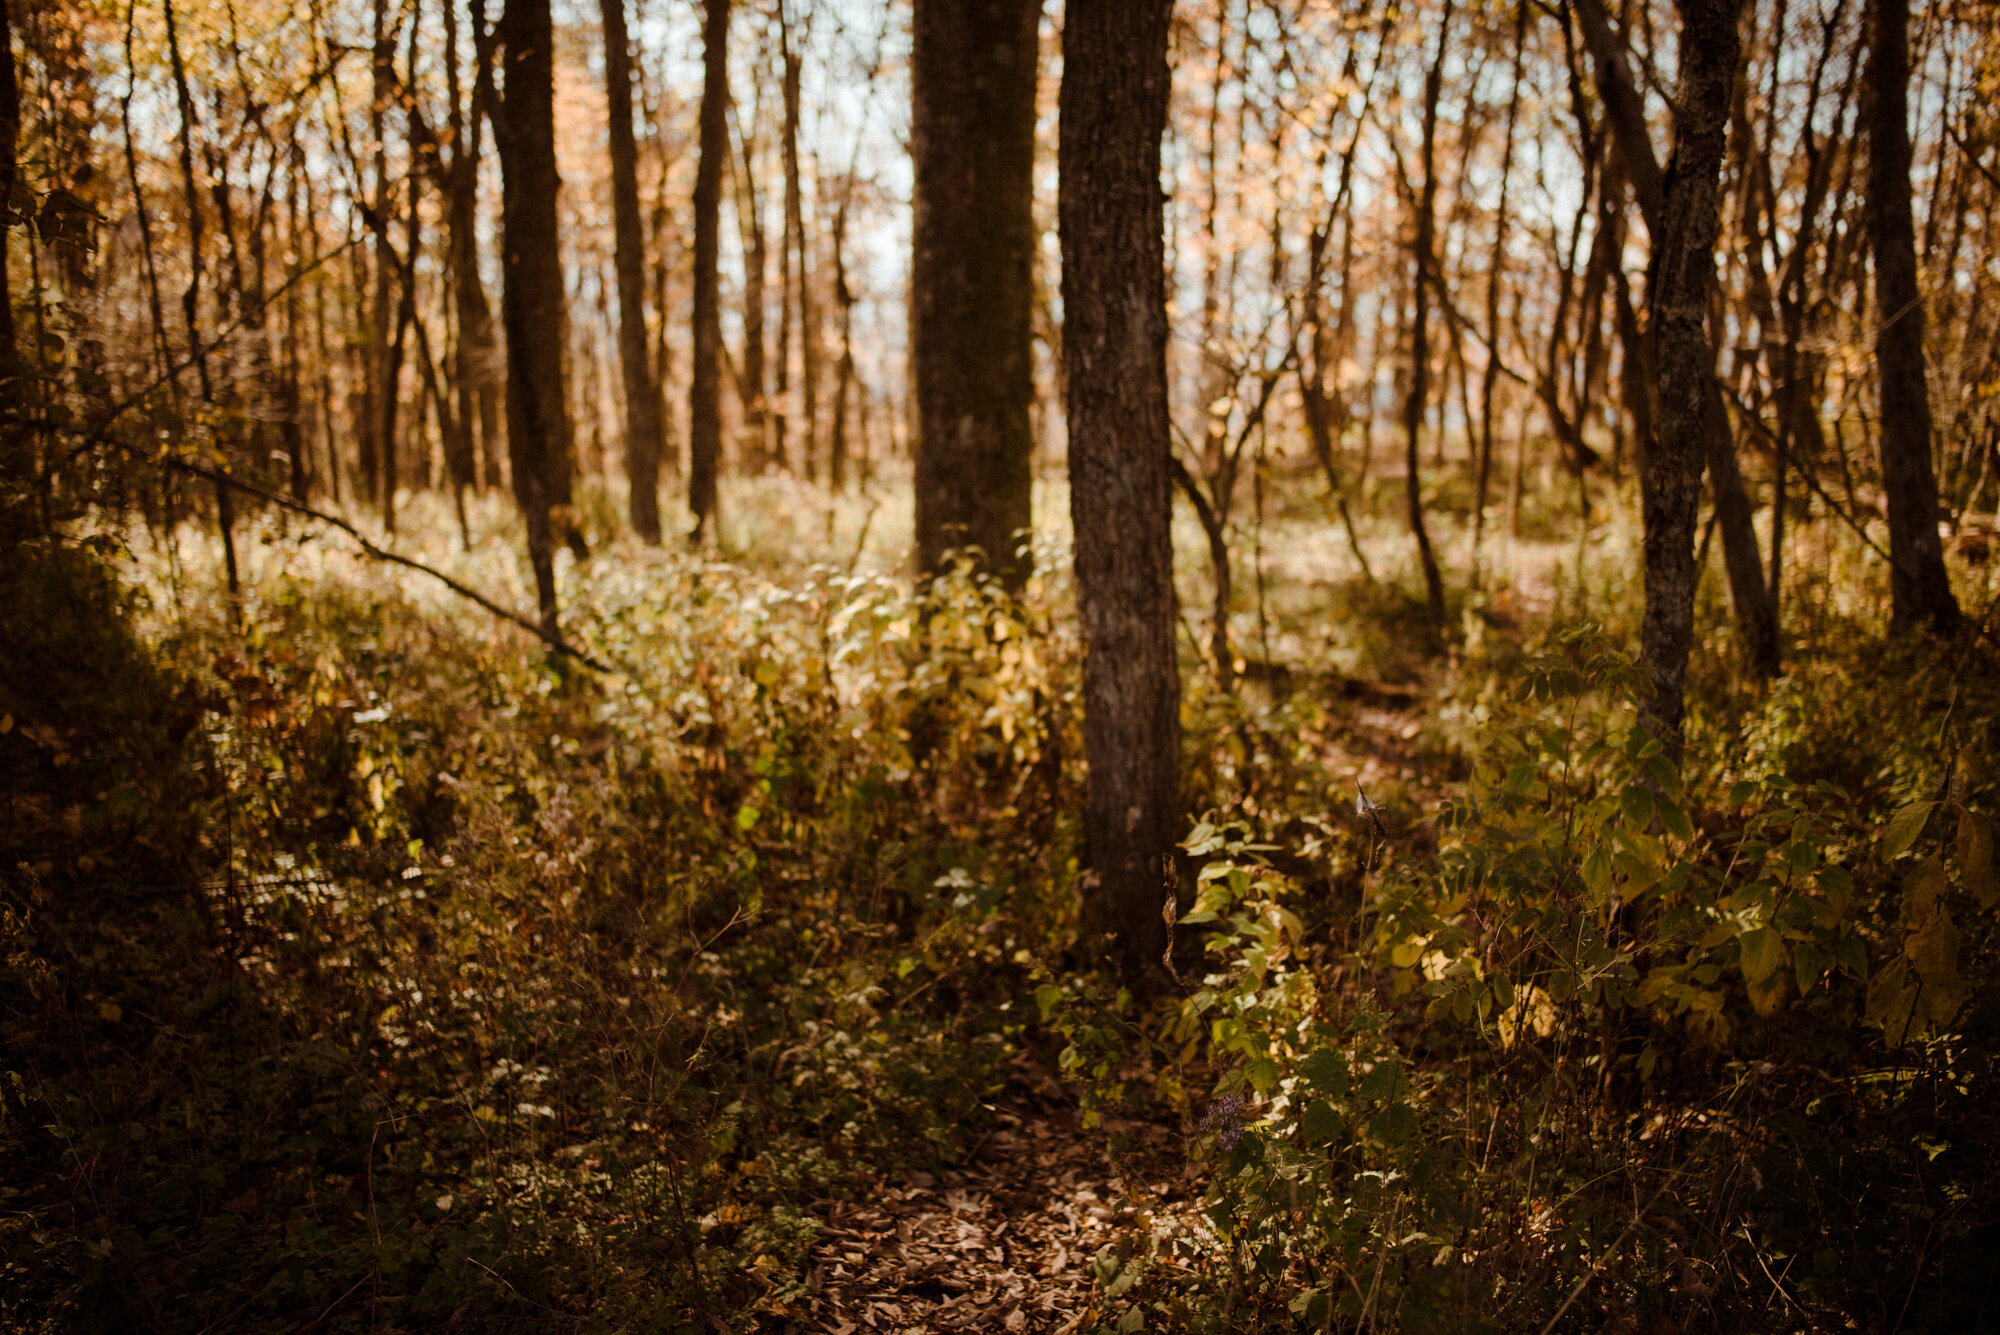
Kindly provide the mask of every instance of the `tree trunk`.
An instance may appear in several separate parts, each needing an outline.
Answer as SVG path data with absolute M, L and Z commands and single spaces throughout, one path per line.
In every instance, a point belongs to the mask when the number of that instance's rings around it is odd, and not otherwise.
M 730 150 L 727 122 L 727 46 L 730 0 L 705 0 L 704 49 L 704 87 L 700 106 L 698 160 L 694 189 L 693 294 L 693 351 L 689 406 L 689 506 L 695 522 L 693 537 L 699 542 L 713 521 L 717 502 L 717 473 L 720 451 L 720 370 L 721 336 L 718 283 L 719 219 L 723 168 Z
M 1647 297 L 1655 352 L 1658 439 L 1640 461 L 1644 542 L 1644 609 L 1640 663 L 1653 681 L 1653 693 L 1642 705 L 1642 715 L 1676 762 L 1680 755 L 1686 667 L 1692 643 L 1696 572 L 1693 548 L 1703 462 L 1709 439 L 1714 356 L 1706 321 L 1714 269 L 1719 171 L 1724 151 L 1740 41 L 1738 26 L 1741 0 L 1683 0 L 1675 144 L 1664 184 L 1659 227 L 1653 234 Z
M 816 449 L 818 369 L 820 359 L 819 334 L 812 295 L 812 267 L 809 261 L 810 247 L 805 230 L 799 148 L 802 54 L 792 46 L 789 22 L 781 4 L 779 17 L 783 81 L 784 117 L 783 144 L 788 267 L 795 293 L 800 346 L 801 434 L 799 457 L 801 475 L 808 481 L 813 480 Z M 780 391 L 789 389 L 788 354 L 781 353 Z M 790 454 L 783 428 L 778 442 L 781 453 Z
M 1137 984 L 1158 980 L 1164 945 L 1162 858 L 1172 853 L 1178 829 L 1179 708 L 1172 567 L 1161 143 L 1170 81 L 1167 52 L 1172 0 L 1070 0 L 1064 25 L 1065 69 L 1060 95 L 1059 188 L 1072 511 L 1078 604 L 1085 648 L 1085 743 L 1089 774 L 1084 836 L 1085 860 L 1096 885 L 1084 907 L 1094 932 L 1114 934 L 1111 953 Z
M 1017 588 L 1032 568 L 1021 535 L 1031 526 L 1033 257 L 1032 178 L 1040 0 L 916 0 L 913 27 L 913 156 L 915 173 L 911 352 L 916 409 L 915 490 L 917 561 L 921 577 L 937 573 L 948 550 L 977 549 L 987 569 Z
M 1706 391 L 1704 453 L 1718 526 L 1721 531 L 1732 606 L 1750 666 L 1766 677 L 1778 671 L 1779 641 L 1776 601 L 1764 576 L 1754 525 L 1754 510 L 1744 486 L 1720 389 L 1713 381 L 1713 352 L 1708 361 L 1711 383 Z M 1611 31 L 1599 0 L 1577 0 L 1616 150 L 1614 171 L 1630 186 L 1657 252 L 1667 228 L 1665 182 L 1646 133 L 1640 101 L 1631 83 L 1625 48 Z M 1655 440 L 1654 414 L 1639 396 L 1652 393 L 1657 327 L 1641 332 L 1636 319 L 1620 317 L 1620 330 L 1628 372 L 1626 400 L 1640 447 L 1643 495 L 1645 456 Z M 1621 189 L 1611 178 L 1601 186 L 1609 198 Z
M 13 212 L 8 202 L 13 200 L 18 173 L 17 152 L 20 121 L 20 99 L 13 52 L 9 6 L 14 0 L 0 0 L 0 407 L 12 406 L 17 343 L 15 335 L 8 264 L 8 234 Z
M 1873 94 L 1869 131 L 1868 205 L 1874 244 L 1880 417 L 1879 449 L 1890 531 L 1892 631 L 1906 631 L 1926 622 L 1936 632 L 1950 633 L 1961 618 L 1943 561 L 1938 528 L 1938 492 L 1931 456 L 1931 416 L 1924 361 L 1925 314 L 1917 274 L 1911 201 L 1911 149 L 1907 130 L 1908 0 L 1870 0 L 1870 84 Z
M 630 45 L 622 0 L 600 0 L 604 32 L 619 318 L 619 346 L 625 403 L 625 463 L 629 486 L 629 517 L 635 533 L 647 543 L 658 543 L 662 537 L 657 487 L 664 444 L 661 405 L 650 362 L 645 310 L 645 259 L 637 183 L 636 146 L 632 117 Z
M 1423 175 L 1415 228 L 1410 380 L 1403 413 L 1406 438 L 1406 497 L 1410 527 L 1416 539 L 1425 583 L 1430 631 L 1434 645 L 1445 633 L 1447 616 L 1441 575 L 1424 522 L 1418 439 L 1428 403 L 1429 380 L 1428 303 L 1430 290 L 1429 271 L 1435 260 L 1435 138 L 1451 9 L 1450 0 L 1446 0 L 1436 54 L 1426 79 L 1421 149 Z
M 502 318 L 507 356 L 508 435 L 515 495 L 524 515 L 543 631 L 551 640 L 559 638 L 551 524 L 551 456 L 567 450 L 568 432 L 562 345 L 565 290 L 558 248 L 556 200 L 559 184 L 554 147 L 552 22 L 549 0 L 506 0 L 498 35 L 504 50 L 505 96 L 498 104 L 495 125 L 502 170 L 503 287 Z
M 737 387 L 742 413 L 742 445 L 739 452 L 739 469 L 755 475 L 770 464 L 769 414 L 766 342 L 768 246 L 761 199 L 755 177 L 756 138 L 760 110 L 753 104 L 749 126 L 744 126 L 739 110 L 740 174 L 737 178 L 736 211 L 744 275 L 742 318 L 744 345 Z
M 455 389 L 459 463 L 467 485 L 498 487 L 502 483 L 499 356 L 491 307 L 480 272 L 477 203 L 483 124 L 495 102 L 492 81 L 492 36 L 487 27 L 483 0 L 472 0 L 470 7 L 474 53 L 474 79 L 469 108 L 461 111 L 461 95 L 457 85 L 455 5 L 446 5 L 452 156 L 445 187 L 456 333 L 451 374 Z
M 1500 368 L 1500 304 L 1505 263 L 1509 196 L 1519 109 L 1521 103 L 1528 14 L 1527 0 L 1517 0 L 1516 5 L 1512 88 L 1506 113 L 1499 190 L 1487 279 L 1487 354 L 1481 380 L 1478 456 L 1476 468 L 1473 550 L 1474 579 L 1480 579 L 1480 552 L 1485 530 L 1492 461 L 1494 404 Z

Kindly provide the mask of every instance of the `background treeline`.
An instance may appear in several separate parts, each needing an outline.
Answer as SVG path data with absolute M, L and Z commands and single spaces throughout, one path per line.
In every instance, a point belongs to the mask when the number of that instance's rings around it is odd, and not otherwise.
M 40 423 L 102 436 L 86 450 L 38 434 L 37 480 L 51 504 L 140 503 L 157 519 L 215 499 L 131 462 L 166 438 L 273 490 L 350 505 L 392 531 L 403 490 L 479 491 L 511 479 L 501 318 L 504 43 L 499 13 L 412 4 L 265 10 L 183 5 L 14 5 L 16 137 L 7 313 Z M 1234 532 L 1254 459 L 1316 464 L 1339 506 L 1371 505 L 1385 476 L 1463 492 L 1481 539 L 1568 477 L 1621 476 L 1655 426 L 1644 388 L 1645 277 L 1670 144 L 1675 15 L 1644 6 L 1367 9 L 1230 3 L 1178 7 L 1169 131 L 1173 426 L 1185 492 L 1218 538 Z M 909 109 L 910 16 L 874 6 L 561 9 L 554 34 L 556 329 L 564 403 L 547 463 L 551 504 L 570 505 L 576 479 L 612 487 L 640 537 L 693 526 L 709 465 L 848 485 L 916 440 L 907 385 L 910 169 L 899 146 L 939 138 L 966 160 L 1040 125 L 1042 163 L 982 189 L 1032 197 L 1010 242 L 994 218 L 960 217 L 963 249 L 991 235 L 1024 281 L 974 275 L 1028 323 L 1033 349 L 1017 378 L 1035 416 L 1014 447 L 1059 460 L 1063 403 L 1054 233 L 1053 75 L 1010 94 L 1019 112 L 954 129 L 948 96 Z M 1712 351 L 1721 398 L 1709 486 L 1750 652 L 1775 666 L 1786 529 L 1752 517 L 1830 512 L 1860 527 L 1889 509 L 1877 446 L 1893 407 L 1879 392 L 1877 330 L 1921 329 L 1939 490 L 1950 526 L 1993 505 L 1993 325 L 1985 316 L 1994 188 L 1992 15 L 1975 5 L 1935 5 L 1914 16 L 1900 69 L 1871 65 L 1870 10 L 1852 4 L 1749 6 L 1726 98 Z M 1917 310 L 1883 310 L 1871 257 L 1885 225 L 1870 146 L 1900 82 L 1912 140 L 1889 188 L 1911 208 Z M 958 26 L 1055 48 L 1054 15 L 1020 5 Z M 1589 487 L 1576 486 L 1564 524 L 1588 522 Z M 1408 468 L 1408 417 L 1425 444 Z

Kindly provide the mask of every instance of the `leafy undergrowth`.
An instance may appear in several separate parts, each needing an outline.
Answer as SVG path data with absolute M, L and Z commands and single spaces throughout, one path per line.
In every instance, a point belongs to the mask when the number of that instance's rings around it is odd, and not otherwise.
M 784 1311 L 814 1232 L 808 1210 L 885 1167 L 950 1164 L 1016 1042 L 1000 1021 L 1030 922 L 1045 944 L 1070 867 L 1073 719 L 1055 681 L 1065 641 L 964 579 L 941 586 L 927 620 L 893 584 L 818 570 L 788 590 L 713 563 L 662 561 L 579 589 L 592 647 L 629 667 L 610 680 L 555 664 L 517 641 L 420 611 L 389 589 L 266 576 L 232 627 L 222 598 L 168 618 L 134 607 L 94 554 L 54 547 L 7 571 L 5 736 L 5 1125 L 0 1312 L 18 1329 L 484 1327 L 698 1328 L 712 1314 Z
M 0 572 L 0 1323 L 24 1330 L 817 1329 L 909 1314 L 900 1285 L 973 1325 L 1082 1330 L 1972 1330 L 1997 1323 L 1993 790 L 2000 680 L 1984 641 L 1886 650 L 1847 625 L 1758 692 L 1713 669 L 1679 770 L 1632 724 L 1632 668 L 1595 632 L 1493 631 L 1420 688 L 1301 674 L 1225 699 L 1188 664 L 1186 790 L 1195 806 L 1171 987 L 1148 1002 L 1079 967 L 1075 922 L 1081 772 L 1076 647 L 1060 580 L 1044 574 L 1016 601 L 955 575 L 918 601 L 893 579 L 623 552 L 568 574 L 569 626 L 609 675 L 548 659 L 533 643 L 387 581 L 265 561 L 236 606 L 200 577 L 170 587 L 104 544 L 35 547 Z M 994 1309 L 959 1300 L 947 1258 L 972 1232 L 1005 1272 Z M 1117 1184 L 1083 1219 L 1075 1182 Z

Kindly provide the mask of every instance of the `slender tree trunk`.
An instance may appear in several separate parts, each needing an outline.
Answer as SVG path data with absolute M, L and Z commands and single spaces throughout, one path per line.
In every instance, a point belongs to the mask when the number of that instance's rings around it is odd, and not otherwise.
M 1159 173 L 1170 77 L 1166 61 L 1172 0 L 1069 0 L 1064 31 L 1065 69 L 1060 96 L 1060 223 L 1077 595 L 1085 649 L 1085 743 L 1089 774 L 1084 836 L 1085 861 L 1095 882 L 1084 909 L 1094 931 L 1114 934 L 1112 953 L 1135 984 L 1156 980 L 1164 947 L 1162 859 L 1172 854 L 1178 830 L 1179 696 L 1174 640 L 1163 202 Z
M 304 504 L 311 500 L 313 472 L 305 426 L 302 392 L 304 334 L 300 295 L 300 274 L 294 271 L 284 296 L 284 350 L 280 387 L 281 430 L 289 465 L 289 487 L 292 498 Z M 303 148 L 294 143 L 287 171 L 287 238 L 297 262 L 302 262 L 308 251 L 304 222 L 300 210 L 300 186 L 306 163 Z
M 845 487 L 848 456 L 848 404 L 855 373 L 852 339 L 852 312 L 856 299 L 848 283 L 845 262 L 847 200 L 844 196 L 835 216 L 830 238 L 834 272 L 834 296 L 840 311 L 840 351 L 835 370 L 834 404 L 829 443 L 828 484 L 830 493 L 837 494 Z M 851 173 L 844 185 L 844 191 L 852 191 Z
M 623 0 L 600 0 L 604 32 L 619 318 L 619 347 L 625 403 L 625 464 L 630 491 L 628 512 L 634 532 L 647 543 L 659 543 L 661 536 L 658 490 L 660 461 L 664 446 L 660 399 L 650 362 L 645 309 L 645 259 L 637 180 L 637 150 L 632 117 L 630 47 Z
M 1659 230 L 1653 234 L 1647 298 L 1656 350 L 1658 429 L 1656 445 L 1641 458 L 1645 607 L 1642 625 L 1641 664 L 1653 681 L 1653 691 L 1641 713 L 1676 762 L 1680 757 L 1686 667 L 1692 643 L 1695 585 L 1694 539 L 1704 454 L 1711 429 L 1714 352 L 1707 325 L 1718 226 L 1717 195 L 1738 56 L 1741 0 L 1683 0 L 1674 154 L 1664 178 Z
M 785 206 L 788 255 L 794 257 L 788 264 L 796 297 L 800 353 L 801 426 L 800 471 L 805 480 L 813 480 L 816 449 L 818 370 L 820 360 L 819 333 L 813 300 L 811 250 L 805 227 L 799 146 L 802 56 L 792 45 L 789 19 L 780 4 L 780 37 L 783 65 Z M 781 354 L 780 390 L 788 388 L 789 370 Z M 779 443 L 781 451 L 788 451 L 782 430 Z
M 1032 177 L 1040 0 L 916 0 L 913 28 L 913 153 L 915 173 L 911 351 L 917 420 L 915 486 L 917 560 L 921 575 L 935 574 L 950 549 L 977 549 L 989 569 L 1017 588 L 1032 566 L 1019 552 L 1031 523 L 1033 258 Z
M 693 359 L 689 404 L 689 506 L 695 522 L 693 538 L 699 542 L 715 519 L 721 432 L 720 402 L 721 336 L 718 281 L 719 231 L 722 173 L 730 150 L 727 122 L 727 46 L 730 0 L 705 0 L 704 46 L 704 86 L 700 108 L 698 161 L 694 192 Z
M 1513 81 L 1505 121 L 1499 191 L 1487 279 L 1487 313 L 1488 345 L 1481 385 L 1479 441 L 1476 475 L 1473 548 L 1475 579 L 1479 570 L 1479 554 L 1485 531 L 1493 450 L 1494 406 L 1500 368 L 1499 350 L 1501 337 L 1500 310 L 1505 259 L 1509 200 L 1517 123 L 1521 100 L 1528 14 L 1527 0 L 1516 0 Z
M 741 245 L 744 275 L 742 320 L 744 344 L 737 390 L 741 406 L 744 444 L 739 453 L 739 467 L 752 474 L 762 471 L 770 462 L 767 344 L 766 338 L 768 249 L 762 202 L 755 176 L 759 106 L 753 105 L 748 127 L 738 116 L 740 149 L 735 209 Z
M 564 283 L 558 248 L 556 200 L 559 185 L 554 144 L 553 28 L 549 0 L 506 0 L 498 35 L 504 49 L 505 95 L 497 107 L 496 132 L 502 170 L 503 277 L 502 318 L 507 356 L 508 435 L 515 495 L 524 515 L 543 631 L 552 639 L 560 635 L 553 565 L 549 456 L 567 449 L 568 429 L 563 367 Z
M 1911 149 L 1907 129 L 1908 0 L 1870 0 L 1870 77 L 1873 99 L 1869 129 L 1868 205 L 1874 244 L 1880 419 L 1879 449 L 1890 531 L 1892 630 L 1907 631 L 1925 623 L 1940 634 L 1954 631 L 1961 614 L 1944 565 L 1938 529 L 1938 492 L 1931 456 L 1931 415 L 1924 361 L 1925 312 L 1917 274 L 1911 202 Z
M 182 309 L 188 336 L 190 357 L 193 361 L 204 404 L 213 407 L 215 398 L 200 318 L 204 225 L 193 155 L 195 109 L 180 43 L 172 0 L 164 0 L 163 11 L 179 113 L 178 156 L 188 220 L 189 280 L 182 297 Z M 228 592 L 233 603 L 240 591 L 239 570 L 233 535 L 234 497 L 227 486 L 218 480 L 214 485 L 218 528 L 223 548 Z
M 1710 382 L 1704 393 L 1703 453 L 1723 545 L 1731 601 L 1749 665 L 1762 675 L 1772 675 L 1778 668 L 1779 636 L 1775 602 L 1765 579 L 1754 524 L 1754 509 L 1744 485 L 1720 388 L 1713 382 L 1714 356 L 1708 360 Z M 1619 177 L 1630 186 L 1658 253 L 1659 242 L 1671 225 L 1666 216 L 1665 176 L 1654 158 L 1622 46 L 1611 31 L 1598 0 L 1577 0 L 1576 9 L 1583 22 L 1616 150 L 1614 164 Z M 1640 444 L 1643 496 L 1645 456 L 1654 441 L 1659 417 L 1640 397 L 1652 394 L 1658 371 L 1654 363 L 1660 344 L 1657 325 L 1641 333 L 1637 320 L 1621 317 L 1620 328 L 1628 370 L 1626 400 Z M 1622 188 L 1609 176 L 1601 186 L 1608 200 Z
M 15 0 L 0 0 L 0 407 L 12 406 L 17 348 L 8 265 L 8 237 L 13 211 L 3 202 L 13 200 L 18 176 L 17 152 L 20 122 L 20 98 L 12 44 L 10 6 Z
M 1410 380 L 1403 414 L 1406 439 L 1406 494 L 1409 522 L 1417 543 L 1425 584 L 1430 631 L 1434 643 L 1444 635 L 1447 617 L 1442 580 L 1427 530 L 1423 508 L 1419 437 L 1429 396 L 1429 331 L 1428 327 L 1429 271 L 1435 260 L 1435 139 L 1452 0 L 1446 0 L 1435 57 L 1426 79 L 1421 150 L 1423 175 L 1415 228 Z

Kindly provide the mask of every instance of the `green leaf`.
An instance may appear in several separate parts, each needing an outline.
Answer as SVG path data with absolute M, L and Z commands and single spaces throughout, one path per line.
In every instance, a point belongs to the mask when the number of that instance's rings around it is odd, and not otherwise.
M 1377 1064 L 1361 1082 L 1358 1092 L 1362 1098 L 1372 1100 L 1383 1100 L 1391 1098 L 1396 1090 L 1401 1072 L 1394 1062 L 1385 1061 Z
M 1757 928 L 1741 936 L 1741 967 L 1745 977 L 1753 984 L 1760 983 L 1773 975 L 1784 964 L 1785 952 L 1783 943 L 1776 931 L 1768 928 Z
M 1757 785 L 1749 781 L 1739 781 L 1732 785 L 1727 798 L 1727 804 L 1731 807 L 1740 807 L 1749 801 L 1755 794 L 1757 790 Z
M 1674 802 L 1662 802 L 1659 807 L 1659 814 L 1662 824 L 1669 834 L 1684 842 L 1691 841 L 1694 835 L 1694 828 L 1690 818 L 1684 808 Z
M 1652 792 L 1640 784 L 1630 784 L 1625 787 L 1621 795 L 1621 804 L 1628 824 L 1637 830 L 1643 831 L 1651 822 L 1655 813 L 1656 804 Z
M 1302 1136 L 1307 1145 L 1315 1147 L 1331 1143 L 1341 1132 L 1341 1120 L 1338 1114 L 1325 1099 L 1314 1099 L 1306 1108 L 1301 1118 L 1300 1127 Z
M 1581 869 L 1581 875 L 1593 902 L 1601 901 L 1610 883 L 1612 869 L 1610 860 L 1603 846 L 1598 846 L 1585 860 Z
M 1931 812 L 1938 804 L 1933 801 L 1918 801 L 1903 807 L 1892 817 L 1881 843 L 1881 854 L 1885 862 L 1893 861 L 1912 846 L 1921 834 Z
M 1268 1057 L 1258 1057 L 1251 1060 L 1245 1069 L 1249 1081 L 1260 1095 L 1269 1094 L 1276 1086 L 1279 1074 L 1276 1063 Z
M 1042 1020 L 1046 1023 L 1064 999 L 1063 989 L 1052 983 L 1044 983 L 1036 988 L 1035 997 Z
M 755 803 L 747 801 L 740 806 L 735 818 L 735 826 L 740 833 L 747 833 L 757 824 L 761 816 L 761 810 Z
M 1820 868 L 1815 874 L 1816 883 L 1823 894 L 1836 920 L 1842 915 L 1853 893 L 1853 878 L 1846 868 L 1835 864 L 1830 864 Z
M 1793 961 L 1797 985 L 1802 996 L 1810 991 L 1824 973 L 1828 962 L 1826 954 L 1814 942 L 1800 942 L 1793 950 Z
M 1346 1095 L 1349 1085 L 1348 1067 L 1344 1055 L 1332 1048 L 1321 1048 L 1307 1055 L 1297 1066 L 1297 1073 L 1313 1089 L 1331 1098 L 1340 1098 Z

